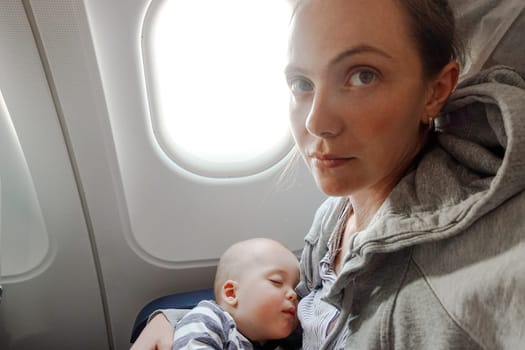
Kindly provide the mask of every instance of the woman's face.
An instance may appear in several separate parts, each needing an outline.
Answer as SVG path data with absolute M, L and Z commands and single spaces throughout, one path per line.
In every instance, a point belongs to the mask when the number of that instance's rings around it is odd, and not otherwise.
M 291 93 L 290 108 L 291 127 L 297 145 L 321 190 L 327 194 L 336 196 L 351 195 L 363 190 L 369 190 L 390 188 L 394 185 L 420 149 L 424 135 L 420 123 L 428 120 L 425 110 L 428 89 L 422 74 L 422 64 L 401 9 L 391 0 L 306 0 L 298 9 L 292 21 L 286 75 Z

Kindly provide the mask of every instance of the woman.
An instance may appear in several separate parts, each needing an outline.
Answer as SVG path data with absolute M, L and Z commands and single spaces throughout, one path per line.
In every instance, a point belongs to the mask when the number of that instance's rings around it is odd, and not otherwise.
M 306 241 L 301 261 L 300 301 L 298 314 L 303 330 L 303 349 L 384 349 L 517 349 L 525 346 L 525 222 L 523 215 L 525 208 L 525 126 L 522 115 L 525 104 L 525 84 L 522 77 L 511 69 L 496 68 L 463 82 L 449 99 L 459 77 L 458 59 L 461 55 L 455 37 L 453 16 L 445 0 L 305 0 L 299 2 L 292 20 L 286 77 L 291 91 L 290 114 L 292 130 L 296 144 L 320 189 L 331 197 L 319 208 Z M 172 326 L 161 316 L 157 316 L 139 339 L 149 349 L 163 342 L 169 344 Z

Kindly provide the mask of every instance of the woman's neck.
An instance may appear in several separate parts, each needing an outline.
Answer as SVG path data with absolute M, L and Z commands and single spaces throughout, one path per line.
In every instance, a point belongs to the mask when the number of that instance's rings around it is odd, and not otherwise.
M 393 185 L 377 187 L 371 189 L 363 190 L 357 193 L 355 193 L 349 196 L 349 200 L 352 207 L 353 213 L 348 219 L 347 225 L 353 227 L 355 231 L 361 231 L 365 229 L 388 196 L 393 188 Z
M 429 143 L 428 133 L 422 130 L 422 135 L 414 149 L 413 153 L 409 154 L 400 162 L 399 166 L 381 180 L 369 187 L 363 189 L 348 196 L 353 210 L 353 214 L 349 219 L 347 224 L 351 224 L 353 219 L 354 230 L 359 231 L 364 230 L 369 224 L 373 217 L 399 181 L 403 177 L 412 169 L 414 164 L 417 164 L 421 155 Z

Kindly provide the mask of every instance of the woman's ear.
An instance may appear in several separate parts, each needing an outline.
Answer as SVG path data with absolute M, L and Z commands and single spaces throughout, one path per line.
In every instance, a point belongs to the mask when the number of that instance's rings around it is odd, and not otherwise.
M 228 280 L 223 284 L 222 288 L 221 295 L 224 302 L 229 305 L 233 307 L 234 307 L 238 304 L 237 293 L 238 283 L 232 280 Z
M 430 118 L 436 117 L 454 89 L 457 83 L 459 76 L 459 64 L 455 61 L 449 62 L 431 82 L 428 98 L 425 107 L 425 114 L 421 123 L 428 124 Z

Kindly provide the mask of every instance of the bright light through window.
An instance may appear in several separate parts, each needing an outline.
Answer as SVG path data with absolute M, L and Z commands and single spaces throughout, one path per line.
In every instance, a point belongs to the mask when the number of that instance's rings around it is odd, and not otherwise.
M 214 177 L 225 177 L 249 175 L 264 170 L 279 161 L 290 149 L 291 140 L 288 129 L 288 94 L 283 72 L 285 61 L 287 33 L 290 11 L 288 1 L 282 0 L 263 1 L 243 0 L 167 0 L 155 9 L 146 23 L 144 35 L 144 54 L 154 131 L 160 145 L 177 164 L 197 174 Z

